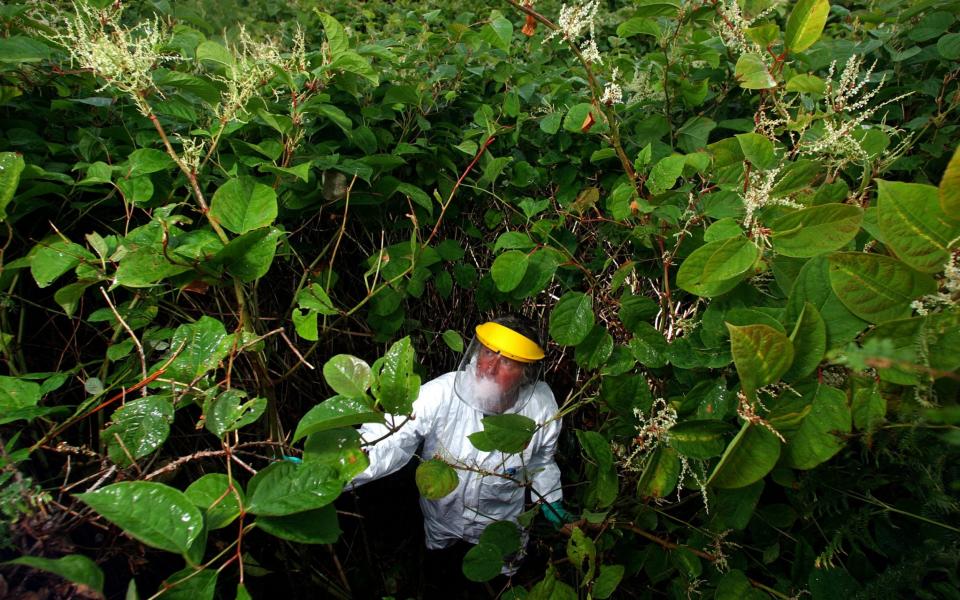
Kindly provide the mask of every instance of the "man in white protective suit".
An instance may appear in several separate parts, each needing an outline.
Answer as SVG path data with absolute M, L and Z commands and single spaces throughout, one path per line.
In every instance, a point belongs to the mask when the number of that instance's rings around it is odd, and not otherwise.
M 439 500 L 420 499 L 424 520 L 426 547 L 432 550 L 447 548 L 461 540 L 475 544 L 488 523 L 505 520 L 516 522 L 524 508 L 526 486 L 531 488 L 531 500 L 540 503 L 546 517 L 557 526 L 567 517 L 562 507 L 559 469 L 554 458 L 561 422 L 553 392 L 539 377 L 544 352 L 535 329 L 517 317 L 504 317 L 479 325 L 458 369 L 440 376 L 423 385 L 413 405 L 413 417 L 405 422 L 403 417 L 387 415 L 386 424 L 368 423 L 361 428 L 361 437 L 367 442 L 379 440 L 369 448 L 370 466 L 353 480 L 354 487 L 398 471 L 411 459 L 422 442 L 422 459 L 439 457 L 457 469 L 459 483 L 453 492 Z M 517 414 L 531 418 L 538 426 L 527 447 L 518 454 L 479 451 L 468 438 L 469 434 L 483 430 L 481 419 L 488 415 Z M 391 423 L 402 424 L 390 435 Z M 517 567 L 508 565 L 504 572 L 513 573 Z

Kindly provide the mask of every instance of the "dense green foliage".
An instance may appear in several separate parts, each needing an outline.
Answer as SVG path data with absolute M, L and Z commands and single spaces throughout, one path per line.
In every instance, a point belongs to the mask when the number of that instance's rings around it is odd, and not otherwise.
M 550 339 L 546 375 L 561 402 L 566 436 L 560 455 L 568 508 L 580 519 L 561 536 L 542 523 L 535 505 L 522 521 L 548 570 L 509 582 L 508 598 L 645 597 L 959 597 L 960 159 L 960 1 L 892 1 L 646 0 L 561 7 L 555 2 L 426 7 L 406 2 L 271 3 L 140 2 L 120 12 L 118 1 L 71 5 L 11 1 L 0 7 L 0 214 L 6 233 L 0 256 L 0 426 L 3 573 L 19 592 L 55 580 L 63 593 L 247 598 L 271 553 L 311 574 L 297 585 L 342 598 L 365 577 L 348 562 L 335 502 L 367 460 L 353 426 L 409 413 L 421 382 L 451 368 L 473 323 L 509 309 L 541 319 Z M 463 561 L 468 579 L 490 580 L 519 545 L 516 526 L 497 523 Z M 469 439 L 479 448 L 518 452 L 538 426 L 522 418 L 494 417 Z M 424 495 L 441 498 L 456 486 L 456 468 L 424 456 L 415 478 Z

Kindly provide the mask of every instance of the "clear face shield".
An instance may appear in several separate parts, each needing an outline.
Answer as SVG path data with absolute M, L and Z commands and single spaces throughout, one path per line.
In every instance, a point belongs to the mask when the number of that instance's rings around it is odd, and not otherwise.
M 489 322 L 476 327 L 476 335 L 465 352 L 455 377 L 454 390 L 460 400 L 487 415 L 509 413 L 519 411 L 532 396 L 535 383 L 540 379 L 541 368 L 540 361 L 544 354 L 542 349 L 532 340 L 498 323 Z

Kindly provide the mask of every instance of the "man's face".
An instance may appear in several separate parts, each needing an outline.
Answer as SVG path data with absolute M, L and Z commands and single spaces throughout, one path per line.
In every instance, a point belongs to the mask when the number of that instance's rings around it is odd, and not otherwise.
M 523 363 L 505 357 L 481 345 L 477 359 L 477 373 L 479 377 L 491 380 L 496 382 L 502 393 L 508 393 L 514 391 L 523 378 L 525 367 Z

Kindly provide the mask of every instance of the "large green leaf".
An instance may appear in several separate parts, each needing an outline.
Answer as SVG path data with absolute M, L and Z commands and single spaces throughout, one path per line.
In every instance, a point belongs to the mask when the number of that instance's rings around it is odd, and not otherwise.
M 369 460 L 366 454 L 361 449 L 361 440 L 359 432 L 352 428 L 339 428 L 326 430 L 309 435 L 304 443 L 303 462 L 314 462 L 330 466 L 337 472 L 340 480 L 345 483 L 364 471 L 369 465 Z
M 740 86 L 746 89 L 767 89 L 775 87 L 777 83 L 764 62 L 762 57 L 756 53 L 745 53 L 740 56 L 735 66 L 735 77 Z
M 323 367 L 323 375 L 327 383 L 336 393 L 349 398 L 360 398 L 365 396 L 366 391 L 372 383 L 372 372 L 369 365 L 364 361 L 351 355 L 338 354 L 327 361 Z
M 20 180 L 20 176 L 25 167 L 25 163 L 22 157 L 18 153 L 12 152 L 0 152 L 0 223 L 6 219 L 6 208 L 12 200 L 17 189 Z
M 727 323 L 727 328 L 730 334 L 731 352 L 745 392 L 750 397 L 761 387 L 779 380 L 793 362 L 794 356 L 793 344 L 786 335 L 767 325 L 751 325 L 740 327 Z
M 792 53 L 801 52 L 813 45 L 821 36 L 829 14 L 830 6 L 828 0 L 799 0 L 793 7 L 787 21 L 784 42 L 787 51 Z
M 675 449 L 681 454 L 690 458 L 701 459 L 711 458 L 722 454 L 726 446 L 724 437 L 733 429 L 728 423 L 718 420 L 711 419 L 707 420 L 687 420 L 674 425 L 669 431 L 670 446 Z
M 960 146 L 958 146 L 949 162 L 939 185 L 939 197 L 941 208 L 946 215 L 955 220 L 960 220 Z
M 258 472 L 249 482 L 247 493 L 247 512 L 262 516 L 283 516 L 320 508 L 332 502 L 342 491 L 343 485 L 336 470 L 327 465 L 316 462 L 306 462 L 299 464 L 283 461 L 272 464 Z
M 916 270 L 927 273 L 941 272 L 950 255 L 949 245 L 960 236 L 960 222 L 949 218 L 944 212 L 939 202 L 937 188 L 929 185 L 878 180 L 878 224 L 886 245 L 892 248 L 900 260 Z
M 520 284 L 523 279 L 527 269 L 529 257 L 528 253 L 518 250 L 510 250 L 498 256 L 494 261 L 491 267 L 491 275 L 496 286 L 501 292 L 508 292 L 514 289 Z
M 6 562 L 2 564 L 22 565 L 56 574 L 76 584 L 85 586 L 101 595 L 103 594 L 104 574 L 100 567 L 91 559 L 83 555 L 73 554 L 56 559 L 28 556 L 22 556 Z
M 935 281 L 927 275 L 917 272 L 896 259 L 876 254 L 851 252 L 834 254 L 829 257 L 831 287 L 843 304 L 858 317 L 873 323 L 879 323 L 909 316 L 911 312 L 911 302 L 924 295 L 935 293 L 937 287 Z
M 415 353 L 409 337 L 404 337 L 393 344 L 389 349 L 379 364 L 380 368 L 378 373 L 376 391 L 378 400 L 386 412 L 399 415 L 409 414 L 412 409 L 412 403 L 418 397 L 420 388 L 420 376 L 413 372 L 414 367 Z
M 341 533 L 339 526 L 336 508 L 332 503 L 321 508 L 305 511 L 283 516 L 258 516 L 255 522 L 257 526 L 273 536 L 293 542 L 307 544 L 332 544 L 337 541 Z
M 583 341 L 593 328 L 594 322 L 593 304 L 592 297 L 580 292 L 567 292 L 560 299 L 551 311 L 549 323 L 549 332 L 552 338 L 561 345 L 574 346 Z
M 151 453 L 161 446 L 167 439 L 174 416 L 173 404 L 168 396 L 148 396 L 130 401 L 113 413 L 111 425 L 104 430 L 102 437 L 112 461 L 123 467 L 131 466 L 132 462 Z
M 169 576 L 161 585 L 170 587 L 163 594 L 162 599 L 167 600 L 214 600 L 219 571 L 212 568 L 202 569 L 189 566 Z
M 577 363 L 587 369 L 596 369 L 603 365 L 611 355 L 613 350 L 614 344 L 613 339 L 609 332 L 602 325 L 596 324 L 586 338 L 576 347 L 575 354 L 575 359 Z
M 241 505 L 244 501 L 243 491 L 235 481 L 231 490 L 228 475 L 221 473 L 208 473 L 191 483 L 184 492 L 185 496 L 197 506 L 205 511 L 205 522 L 208 530 L 216 530 L 227 526 L 239 516 L 241 511 Z
M 338 20 L 329 14 L 317 11 L 317 14 L 321 21 L 330 51 L 331 56 L 335 58 L 347 51 L 349 48 L 349 40 L 345 30 Z
M 824 256 L 809 259 L 800 270 L 791 289 L 783 319 L 786 324 L 796 323 L 808 302 L 815 307 L 825 323 L 827 335 L 827 349 L 838 348 L 855 339 L 860 332 L 867 327 L 867 323 L 848 310 L 833 291 L 830 283 L 828 259 Z
M 482 421 L 484 427 L 483 431 L 472 433 L 468 437 L 473 445 L 481 451 L 490 452 L 496 450 L 506 453 L 519 453 L 527 446 L 537 427 L 535 422 L 528 417 L 516 414 L 504 414 L 484 417 Z
M 0 376 L 0 418 L 10 412 L 35 407 L 41 399 L 41 386 L 34 382 L 7 376 Z
M 499 575 L 504 563 L 502 554 L 498 546 L 491 543 L 479 543 L 466 553 L 463 560 L 462 571 L 465 577 L 471 581 L 480 582 L 488 581 Z
M 646 367 L 657 368 L 664 366 L 668 363 L 669 347 L 663 335 L 654 327 L 648 323 L 642 322 L 634 327 L 634 337 L 630 340 L 629 345 L 631 351 L 638 362 Z
M 224 391 L 214 398 L 204 402 L 204 424 L 209 431 L 220 437 L 228 432 L 237 430 L 258 420 L 267 407 L 267 399 L 258 397 L 246 400 L 247 393 L 236 388 Z
M 266 227 L 250 231 L 232 240 L 220 249 L 212 259 L 213 265 L 223 265 L 228 273 L 242 282 L 250 282 L 264 276 L 269 270 L 273 262 L 278 241 L 283 232 L 275 227 Z
M 654 195 L 662 194 L 673 187 L 680 176 L 686 163 L 686 159 L 683 155 L 673 154 L 658 161 L 652 168 L 646 183 L 647 186 Z
M 310 409 L 301 419 L 298 424 L 292 441 L 295 442 L 311 434 L 327 430 L 356 425 L 369 422 L 383 422 L 382 414 L 374 410 L 362 399 L 337 395 L 326 400 Z
M 149 546 L 175 553 L 186 554 L 193 542 L 204 530 L 203 514 L 181 491 L 160 483 L 141 481 L 113 483 L 96 491 L 75 495 L 82 501 L 108 520 L 123 529 L 127 534 Z
M 223 227 L 236 234 L 241 234 L 271 225 L 277 216 L 277 195 L 273 188 L 257 182 L 253 177 L 243 176 L 231 179 L 217 189 L 212 198 L 210 205 L 210 216 L 218 221 Z
M 731 570 L 724 575 L 718 582 L 714 597 L 715 600 L 765 600 L 770 597 L 762 591 L 753 587 L 750 581 L 742 571 L 738 570 Z
M 722 294 L 732 289 L 752 268 L 760 256 L 760 250 L 752 241 L 742 237 L 736 237 L 705 244 L 690 254 L 681 264 L 676 276 L 679 287 L 698 296 L 711 297 Z
M 164 377 L 183 383 L 189 383 L 202 376 L 208 371 L 217 367 L 220 361 L 226 358 L 233 344 L 234 337 L 226 332 L 223 323 L 213 317 L 203 316 L 194 323 L 182 325 L 174 332 L 170 344 L 172 352 L 180 352 L 167 368 Z
M 784 463 L 788 466 L 799 469 L 811 469 L 824 462 L 841 450 L 844 444 L 844 436 L 851 431 L 851 413 L 845 393 L 838 389 L 823 385 L 815 385 L 803 393 L 802 401 L 811 405 L 810 409 L 795 432 L 786 434 L 788 439 L 783 454 Z
M 745 421 L 740 431 L 730 443 L 711 475 L 707 483 L 718 488 L 738 488 L 747 486 L 759 480 L 772 470 L 780 456 L 781 450 L 780 440 L 770 431 L 761 425 L 756 425 Z
M 743 133 L 735 136 L 739 144 L 745 158 L 756 168 L 766 170 L 776 167 L 777 161 L 773 142 L 765 136 L 754 133 Z
M 585 455 L 590 461 L 587 466 L 587 477 L 588 483 L 584 498 L 584 505 L 592 509 L 601 510 L 610 506 L 616 499 L 619 488 L 619 479 L 609 442 L 602 434 L 593 431 L 577 430 L 576 435 Z
M 415 476 L 416 484 L 422 496 L 430 500 L 437 500 L 450 494 L 456 489 L 459 483 L 459 478 L 455 469 L 445 462 L 438 459 L 431 459 L 418 465 Z
M 55 240 L 48 242 L 42 242 L 38 245 L 32 255 L 30 265 L 31 272 L 38 286 L 44 288 L 85 260 L 94 261 L 93 255 L 81 246 L 72 242 L 61 240 Z
M 657 499 L 666 497 L 673 492 L 678 482 L 681 469 L 681 463 L 676 450 L 672 448 L 660 446 L 649 457 L 637 485 L 637 493 L 642 498 L 652 498 Z
M 783 375 L 783 379 L 787 381 L 796 381 L 808 375 L 814 371 L 824 357 L 827 347 L 827 330 L 824 321 L 815 307 L 807 301 L 796 323 L 790 337 L 794 350 L 794 360 L 791 366 Z
M 832 203 L 802 209 L 780 217 L 771 223 L 772 234 L 771 239 L 775 250 L 782 255 L 805 258 L 840 249 L 850 242 L 858 234 L 863 216 L 863 211 L 858 206 Z

